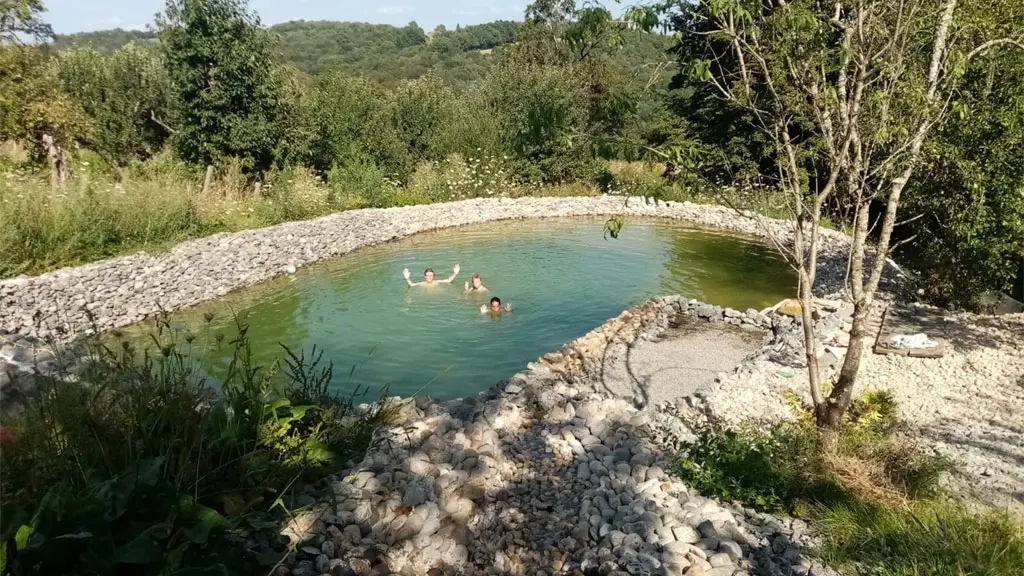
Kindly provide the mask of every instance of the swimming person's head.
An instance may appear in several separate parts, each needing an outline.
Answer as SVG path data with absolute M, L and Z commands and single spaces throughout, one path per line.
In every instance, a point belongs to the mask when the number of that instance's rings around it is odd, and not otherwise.
M 473 289 L 478 289 L 482 286 L 482 282 L 479 274 L 475 272 L 472 276 L 472 285 Z
M 424 271 L 424 277 L 425 281 L 429 283 L 433 281 L 434 279 L 434 272 L 432 269 L 428 268 Z
M 501 300 L 497 297 L 493 297 L 490 301 L 490 305 L 489 307 L 492 312 L 499 312 L 501 309 Z

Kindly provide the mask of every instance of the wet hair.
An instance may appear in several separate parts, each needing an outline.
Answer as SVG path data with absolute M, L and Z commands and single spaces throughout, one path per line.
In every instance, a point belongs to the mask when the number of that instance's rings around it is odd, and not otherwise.
M 429 273 L 433 274 L 434 272 L 431 268 L 427 268 L 424 272 L 424 276 L 425 275 L 428 273 Z
M 478 273 L 474 273 L 472 276 L 473 279 L 478 279 L 480 278 L 480 274 Z
M 501 302 L 501 301 L 499 297 L 492 297 L 490 301 L 491 304 L 494 304 L 496 301 L 500 306 Z

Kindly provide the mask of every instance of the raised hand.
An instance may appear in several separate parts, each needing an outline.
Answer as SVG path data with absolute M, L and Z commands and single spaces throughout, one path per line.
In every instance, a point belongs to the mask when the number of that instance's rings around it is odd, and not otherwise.
M 512 312 L 512 307 L 510 303 L 506 303 L 508 304 L 505 304 L 505 310 L 508 312 Z
M 470 289 L 469 283 L 467 280 L 464 284 L 464 289 L 465 291 L 469 291 Z
M 454 267 L 454 274 L 456 274 L 457 275 L 461 269 L 459 264 L 456 264 Z
M 406 267 L 403 271 L 403 275 L 405 279 L 409 280 L 411 275 L 409 269 L 407 268 Z

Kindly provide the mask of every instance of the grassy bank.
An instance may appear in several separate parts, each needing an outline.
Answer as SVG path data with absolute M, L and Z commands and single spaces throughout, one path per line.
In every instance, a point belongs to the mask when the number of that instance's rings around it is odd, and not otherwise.
M 1008 576 L 1020 574 L 1024 561 L 1024 527 L 1002 511 L 974 511 L 953 500 L 938 486 L 942 475 L 950 470 L 950 462 L 925 453 L 921 448 L 899 436 L 893 401 L 886 394 L 873 394 L 859 399 L 843 427 L 835 453 L 825 454 L 809 416 L 802 411 L 800 421 L 771 427 L 727 426 L 715 422 L 699 424 L 696 441 L 685 444 L 676 471 L 701 492 L 773 513 L 786 513 L 806 518 L 822 537 L 820 549 L 808 551 L 844 573 L 865 576 Z
M 121 179 L 89 163 L 81 166 L 76 179 L 55 191 L 43 173 L 10 170 L 0 181 L 0 277 L 37 273 L 141 250 L 160 250 L 187 239 L 213 234 L 262 227 L 288 221 L 307 219 L 353 208 L 398 206 L 490 196 L 549 195 L 590 195 L 598 193 L 592 185 L 518 186 L 506 180 L 494 160 L 453 157 L 445 162 L 422 165 L 404 186 L 392 181 L 374 166 L 357 166 L 334 170 L 323 179 L 302 168 L 271 172 L 258 189 L 235 168 L 222 166 L 210 188 L 203 190 L 203 173 L 173 160 L 147 162 L 125 172 Z
M 283 222 L 306 219 L 355 208 L 400 206 L 486 197 L 557 196 L 594 196 L 605 192 L 732 205 L 783 217 L 775 195 L 769 190 L 735 190 L 695 191 L 667 183 L 661 176 L 663 166 L 636 162 L 611 162 L 599 181 L 583 181 L 549 185 L 521 183 L 508 176 L 505 158 L 451 156 L 446 161 L 421 164 L 403 184 L 392 180 L 373 165 L 350 165 L 320 177 L 305 169 L 290 169 L 269 173 L 258 189 L 233 166 L 220 167 L 210 188 L 203 190 L 204 173 L 169 157 L 155 158 L 115 174 L 97 158 L 84 152 L 75 179 L 61 189 L 51 189 L 47 174 L 10 168 L 0 179 L 0 278 L 25 274 L 34 275 L 65 266 L 76 265 L 141 250 L 160 251 L 182 241 L 217 233 L 264 227 Z
M 141 353 L 126 343 L 108 348 L 93 343 L 89 348 L 96 359 L 74 380 L 38 377 L 36 394 L 22 415 L 4 418 L 0 473 L 0 501 L 2 505 L 0 568 L 2 574 L 75 574 L 266 573 L 287 551 L 278 534 L 281 523 L 304 506 L 301 487 L 317 483 L 378 442 L 376 432 L 393 418 L 396 407 L 383 401 L 363 413 L 355 409 L 352 398 L 338 398 L 327 391 L 332 366 L 316 357 L 285 355 L 284 361 L 260 362 L 251 356 L 244 324 L 236 341 L 217 341 L 234 349 L 234 362 L 218 379 L 224 384 L 216 391 L 206 383 L 189 336 L 156 332 L 152 349 Z

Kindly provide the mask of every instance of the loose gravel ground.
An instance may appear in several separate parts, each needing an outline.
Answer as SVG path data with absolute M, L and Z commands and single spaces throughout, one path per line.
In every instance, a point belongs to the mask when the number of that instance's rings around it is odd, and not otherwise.
M 861 377 L 865 387 L 888 390 L 895 396 L 903 417 L 911 426 L 910 434 L 956 462 L 957 470 L 953 478 L 954 487 L 960 493 L 1000 507 L 1008 507 L 1024 517 L 1024 313 L 997 317 L 970 315 L 949 315 L 945 332 L 952 349 L 940 359 L 913 358 L 901 356 L 868 354 Z
M 930 359 L 872 353 L 873 338 L 863 356 L 858 393 L 871 388 L 892 392 L 907 426 L 906 437 L 920 442 L 952 460 L 957 469 L 949 480 L 954 492 L 968 500 L 1008 509 L 1024 518 L 1024 314 L 993 317 L 968 314 L 948 315 L 944 332 L 950 346 L 942 358 Z M 681 407 L 699 405 L 728 421 L 759 420 L 771 421 L 794 417 L 785 397 L 792 392 L 810 402 L 806 373 L 798 355 L 773 353 L 770 348 L 743 363 L 717 383 L 676 402 Z M 640 342 L 634 355 L 659 344 Z

